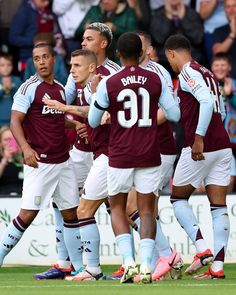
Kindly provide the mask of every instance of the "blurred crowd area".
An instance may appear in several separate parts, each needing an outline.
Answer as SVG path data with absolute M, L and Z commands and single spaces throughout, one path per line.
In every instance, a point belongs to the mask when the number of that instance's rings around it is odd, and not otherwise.
M 81 47 L 83 32 L 91 22 L 102 22 L 107 24 L 113 32 L 113 40 L 107 56 L 119 64 L 115 52 L 117 40 L 122 33 L 129 31 L 145 31 L 151 35 L 154 52 L 151 58 L 165 67 L 171 74 L 175 86 L 177 75 L 172 72 L 164 53 L 164 43 L 170 35 L 178 33 L 185 35 L 191 41 L 193 58 L 214 72 L 219 81 L 227 113 L 225 125 L 231 140 L 234 157 L 231 174 L 232 178 L 229 191 L 235 191 L 236 167 L 235 163 L 236 147 L 236 16 L 236 0 L 102 0 L 0 0 L 0 135 L 0 193 L 9 193 L 8 189 L 4 190 L 4 185 L 8 183 L 12 187 L 12 182 L 7 180 L 11 175 L 15 180 L 16 186 L 22 182 L 22 161 L 20 153 L 12 139 L 3 141 L 5 137 L 11 138 L 9 127 L 13 97 L 20 84 L 33 75 L 35 71 L 31 55 L 33 46 L 39 42 L 45 42 L 52 45 L 56 53 L 55 78 L 65 86 L 70 68 L 70 53 Z M 178 154 L 182 148 L 184 139 L 180 124 L 174 124 L 174 130 L 177 142 Z

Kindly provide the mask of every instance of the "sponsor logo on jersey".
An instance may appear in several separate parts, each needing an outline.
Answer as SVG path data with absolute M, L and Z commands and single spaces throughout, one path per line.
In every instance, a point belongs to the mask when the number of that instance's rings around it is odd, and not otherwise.
M 64 114 L 64 112 L 54 109 L 47 107 L 49 106 L 44 105 L 42 110 L 42 114 Z

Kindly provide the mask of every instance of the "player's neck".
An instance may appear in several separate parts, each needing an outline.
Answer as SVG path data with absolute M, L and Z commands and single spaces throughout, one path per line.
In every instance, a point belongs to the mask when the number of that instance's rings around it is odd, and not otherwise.
M 184 65 L 187 64 L 187 63 L 192 61 L 192 57 L 188 54 L 182 54 L 181 58 L 179 60 L 178 67 L 180 71 L 182 70 Z
M 122 66 L 126 67 L 133 66 L 138 66 L 139 64 L 139 60 L 137 59 L 130 59 L 132 58 L 127 59 L 120 57 L 120 61 L 122 65 Z
M 139 65 L 143 67 L 147 67 L 145 66 L 149 63 L 150 59 L 148 55 L 146 58 L 145 56 L 145 58 Z
M 54 81 L 54 76 L 45 77 L 41 77 L 40 75 L 41 80 L 42 80 L 48 84 L 51 84 L 52 85 Z
M 54 79 L 52 78 L 47 78 L 49 79 L 44 79 L 45 82 L 52 85 L 54 81 Z
M 101 52 L 102 53 L 98 53 L 96 57 L 97 57 L 97 67 L 101 66 L 103 64 L 107 57 L 105 53 Z
M 92 77 L 97 73 L 90 73 L 90 74 L 86 80 L 80 83 L 80 85 L 84 88 L 87 84 L 90 80 L 91 82 Z

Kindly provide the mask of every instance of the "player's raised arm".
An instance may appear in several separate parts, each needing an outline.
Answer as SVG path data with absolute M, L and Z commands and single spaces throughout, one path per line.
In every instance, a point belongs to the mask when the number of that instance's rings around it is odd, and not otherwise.
M 64 112 L 69 112 L 69 113 L 83 117 L 85 117 L 86 118 L 88 116 L 89 106 L 80 106 L 70 105 L 66 105 L 56 100 L 46 99 L 43 100 L 43 101 L 49 108 L 58 110 Z
M 66 103 L 68 105 L 72 104 L 73 102 L 76 98 L 76 87 L 75 82 L 73 78 L 72 74 L 69 74 L 66 85 L 65 86 Z

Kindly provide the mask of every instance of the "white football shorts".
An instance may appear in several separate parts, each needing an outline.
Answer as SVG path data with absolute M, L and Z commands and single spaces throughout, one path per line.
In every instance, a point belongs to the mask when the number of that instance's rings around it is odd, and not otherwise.
M 120 193 L 127 193 L 134 187 L 136 191 L 145 194 L 153 192 L 157 196 L 162 182 L 162 177 L 161 166 L 154 166 L 156 167 L 140 168 L 120 168 L 108 167 L 108 192 L 111 197 Z
M 161 175 L 162 183 L 160 183 L 160 190 L 162 190 L 168 183 L 171 178 L 172 178 L 174 170 L 174 163 L 176 159 L 176 155 L 165 155 L 161 154 Z
M 58 164 L 54 164 L 38 163 L 38 168 L 34 168 L 24 164 L 24 177 L 22 199 L 22 203 L 21 208 L 31 210 L 40 210 L 45 209 L 49 207 L 51 203 L 51 198 L 56 204 L 60 211 L 61 210 L 73 208 L 78 206 L 79 202 L 79 193 L 76 181 L 76 177 L 75 170 L 72 160 L 68 159 L 67 161 Z
M 105 198 L 108 197 L 107 178 L 108 162 L 108 158 L 106 155 L 102 154 L 100 156 L 95 159 L 89 173 L 84 185 L 83 192 L 81 197 L 84 199 L 91 200 L 100 200 Z
M 215 185 L 226 186 L 229 184 L 230 178 L 230 171 L 232 155 L 232 152 L 230 148 L 220 150 L 211 152 L 204 153 L 205 160 L 200 161 L 196 161 L 192 160 L 191 155 L 191 150 L 190 146 L 182 149 L 181 155 L 175 170 L 173 181 L 173 185 L 178 186 L 182 186 L 190 184 L 195 188 L 199 188 L 202 184 L 202 183 L 206 186 L 211 184 Z
M 82 188 L 84 185 L 85 181 L 92 166 L 93 162 L 93 154 L 92 152 L 88 152 L 82 151 L 73 146 L 73 148 L 70 152 L 70 156 L 74 164 L 76 173 L 77 183 L 78 188 Z

